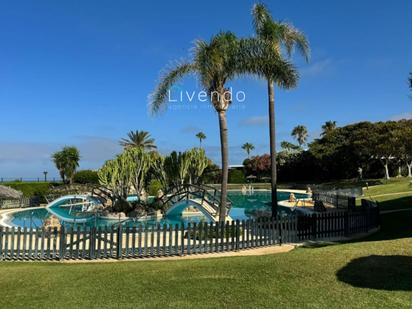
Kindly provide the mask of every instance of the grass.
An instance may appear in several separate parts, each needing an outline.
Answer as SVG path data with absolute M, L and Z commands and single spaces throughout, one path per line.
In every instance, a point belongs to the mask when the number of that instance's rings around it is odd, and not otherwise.
M 412 180 L 409 178 L 401 178 L 399 179 L 394 179 L 387 181 L 383 184 L 373 186 L 366 190 L 364 192 L 365 197 L 378 201 L 381 209 L 382 210 L 407 209 L 412 208 L 412 186 L 410 182 Z
M 197 307 L 201 308 L 232 307 L 271 307 L 277 306 L 298 307 L 359 307 L 363 308 L 376 307 L 409 307 L 412 300 L 412 243 L 411 234 L 397 234 L 399 223 L 395 214 L 385 215 L 385 230 L 372 237 L 359 242 L 315 248 L 300 248 L 289 253 L 256 257 L 242 257 L 199 260 L 72 264 L 46 263 L 0 263 L 0 308 L 43 308 L 53 306 L 68 308 L 95 308 L 178 307 L 182 308 Z M 402 228 L 409 227 L 412 219 L 412 213 L 407 212 L 408 216 L 402 215 Z
M 0 308 L 48 308 L 52 306 L 60 308 L 147 308 L 170 307 L 174 308 L 261 307 L 308 307 L 323 308 L 327 307 L 358 308 L 410 308 L 412 301 L 412 211 L 383 214 L 381 231 L 365 239 L 342 244 L 301 248 L 285 253 L 265 256 L 173 261 L 143 261 L 137 262 L 64 264 L 58 263 L 0 263 Z M 389 189 L 382 187 L 376 194 L 381 192 L 394 193 L 396 188 Z M 397 197 L 391 202 L 398 205 L 403 196 Z

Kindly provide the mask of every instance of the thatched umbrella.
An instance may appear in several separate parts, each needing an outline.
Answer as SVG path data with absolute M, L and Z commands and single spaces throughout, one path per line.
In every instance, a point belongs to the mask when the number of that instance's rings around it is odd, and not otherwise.
M 13 199 L 18 199 L 22 197 L 23 193 L 12 188 L 0 185 L 0 198 Z

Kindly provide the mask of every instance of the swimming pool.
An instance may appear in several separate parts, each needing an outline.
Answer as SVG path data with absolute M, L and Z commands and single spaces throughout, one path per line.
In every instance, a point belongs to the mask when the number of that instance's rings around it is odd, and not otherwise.
M 244 194 L 239 191 L 229 191 L 228 196 L 232 203 L 232 207 L 229 214 L 232 219 L 237 220 L 244 220 L 253 218 L 262 213 L 268 213 L 270 209 L 271 194 L 270 191 L 256 191 L 252 194 Z M 208 220 L 203 216 L 195 215 L 183 216 L 175 217 L 171 216 L 159 219 L 126 220 L 122 219 L 116 220 L 97 217 L 86 223 L 71 223 L 65 222 L 64 225 L 68 227 L 77 226 L 109 226 L 116 225 L 120 223 L 126 226 L 148 225 L 165 224 L 169 225 L 193 223 L 197 223 Z M 34 209 L 27 209 L 10 214 L 9 224 L 20 227 L 35 228 L 41 227 L 46 219 L 52 215 L 44 208 L 38 208 Z M 288 215 L 292 213 L 292 209 L 287 207 L 279 206 L 279 215 Z M 278 191 L 278 201 L 286 200 L 289 198 L 290 192 Z M 296 198 L 304 198 L 308 195 L 295 193 Z

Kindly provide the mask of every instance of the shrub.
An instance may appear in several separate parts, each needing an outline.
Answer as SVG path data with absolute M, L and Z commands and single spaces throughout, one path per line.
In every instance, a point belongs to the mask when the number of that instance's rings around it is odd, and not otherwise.
M 245 183 L 245 176 L 243 172 L 244 171 L 238 170 L 230 170 L 229 173 L 229 183 L 233 183 L 237 184 L 241 183 Z
M 98 184 L 99 182 L 98 175 L 96 171 L 88 170 L 79 170 L 74 176 L 74 183 L 83 184 Z
M 45 197 L 48 194 L 52 188 L 59 185 L 58 183 L 40 182 L 26 182 L 19 181 L 15 182 L 10 182 L 2 183 L 2 185 L 8 186 L 14 189 L 22 192 L 25 197 L 33 198 L 34 197 L 38 197 L 40 202 L 42 202 L 42 203 L 46 202 Z
M 124 212 L 127 216 L 132 210 L 133 212 L 133 206 L 127 201 L 123 199 L 117 199 L 113 206 L 113 210 L 116 212 Z
M 151 180 L 148 188 L 148 192 L 150 196 L 157 196 L 158 192 L 158 191 L 162 189 L 162 185 L 161 182 L 155 179 Z

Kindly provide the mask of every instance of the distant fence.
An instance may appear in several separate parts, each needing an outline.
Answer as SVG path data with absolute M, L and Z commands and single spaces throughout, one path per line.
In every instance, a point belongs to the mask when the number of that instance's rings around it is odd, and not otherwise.
M 104 259 L 111 258 L 120 259 L 154 257 L 175 256 L 232 251 L 286 243 L 294 243 L 309 240 L 315 240 L 337 238 L 369 231 L 379 226 L 379 211 L 376 206 L 365 211 L 354 212 L 340 211 L 309 215 L 272 218 L 264 218 L 257 220 L 237 221 L 222 223 L 206 223 L 183 225 L 160 225 L 149 227 L 115 227 L 76 229 L 59 229 L 0 228 L 0 260 L 45 260 L 84 259 Z
M 0 198 L 0 209 L 24 208 L 29 207 L 35 207 L 40 205 L 40 197 L 20 197 L 22 198 L 14 199 L 6 199 Z
M 62 180 L 58 178 L 53 177 L 51 178 L 47 178 L 45 181 L 44 177 L 31 178 L 19 177 L 0 177 L 0 183 L 9 182 L 47 182 L 58 183 L 62 182 Z
M 321 201 L 321 202 L 329 204 L 339 209 L 343 209 L 354 210 L 356 209 L 356 197 L 352 196 L 344 195 L 340 195 L 333 192 L 314 192 L 312 195 L 312 199 L 315 201 Z

